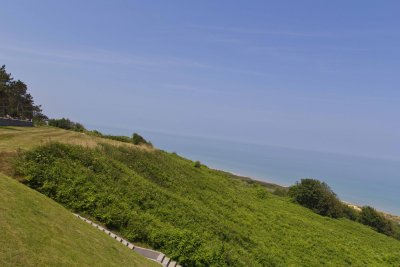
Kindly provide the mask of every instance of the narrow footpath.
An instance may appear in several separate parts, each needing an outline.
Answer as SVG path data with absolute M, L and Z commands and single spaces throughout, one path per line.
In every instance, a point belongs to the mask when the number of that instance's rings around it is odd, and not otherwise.
M 128 241 L 116 235 L 110 231 L 101 226 L 100 226 L 93 222 L 77 214 L 74 214 L 76 217 L 90 224 L 108 235 L 117 241 L 122 243 L 124 245 L 145 257 L 149 259 L 159 263 L 163 266 L 168 267 L 181 267 L 183 266 L 177 264 L 177 262 L 173 261 L 172 261 L 162 253 L 157 251 L 140 247 L 136 246 Z

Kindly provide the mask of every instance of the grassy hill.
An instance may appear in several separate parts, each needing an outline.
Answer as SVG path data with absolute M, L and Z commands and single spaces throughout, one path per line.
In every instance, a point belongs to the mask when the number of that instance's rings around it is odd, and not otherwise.
M 128 143 L 124 143 L 113 140 L 93 136 L 78 132 L 63 130 L 58 128 L 48 127 L 0 127 L 0 172 L 8 174 L 12 174 L 11 163 L 12 160 L 19 151 L 25 151 L 39 145 L 51 142 L 61 142 L 69 144 L 79 145 L 85 147 L 93 147 L 97 146 L 99 142 L 119 146 L 124 146 L 133 147 L 134 145 Z M 143 147 L 143 149 L 150 149 L 147 147 Z
M 32 148 L 17 165 L 19 178 L 24 178 L 27 184 L 72 210 L 83 214 L 105 224 L 133 242 L 138 242 L 162 251 L 180 262 L 189 266 L 322 266 L 372 266 L 400 266 L 400 241 L 378 233 L 363 225 L 346 219 L 333 219 L 320 216 L 292 202 L 287 198 L 273 195 L 264 186 L 221 171 L 212 170 L 204 166 L 197 168 L 193 162 L 176 155 L 153 149 L 145 149 L 136 146 L 113 143 L 108 140 L 52 128 L 24 129 L 0 129 L 0 148 L 7 152 L 3 156 L 7 163 L 0 168 L 11 173 L 10 161 L 17 153 L 17 148 Z M 64 142 L 69 144 L 47 143 L 48 139 Z
M 123 266 L 158 266 L 158 265 L 140 256 L 91 226 L 79 220 L 64 208 L 50 199 L 10 178 L 0 174 L 0 230 L 1 235 L 0 242 L 0 266 Z

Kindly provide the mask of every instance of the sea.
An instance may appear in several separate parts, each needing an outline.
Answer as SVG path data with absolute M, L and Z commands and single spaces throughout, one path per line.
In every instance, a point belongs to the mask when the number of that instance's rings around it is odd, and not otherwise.
M 352 155 L 295 149 L 270 145 L 256 144 L 199 137 L 149 131 L 136 131 L 152 142 L 155 147 L 170 152 L 175 152 L 180 155 L 195 161 L 197 160 L 211 168 L 218 169 L 259 180 L 286 186 L 292 185 L 304 178 L 314 178 L 326 182 L 341 200 L 362 206 L 368 205 L 382 211 L 396 215 L 400 215 L 400 161 L 365 157 Z M 130 136 L 135 130 L 89 126 L 104 133 Z

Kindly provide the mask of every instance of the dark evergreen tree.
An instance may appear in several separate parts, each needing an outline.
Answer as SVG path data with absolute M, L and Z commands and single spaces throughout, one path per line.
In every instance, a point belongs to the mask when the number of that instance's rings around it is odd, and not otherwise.
M 32 95 L 27 92 L 27 85 L 23 82 L 19 80 L 15 81 L 12 77 L 11 74 L 6 72 L 5 64 L 0 69 L 0 117 L 4 117 L 8 116 L 14 118 L 23 119 L 27 119 L 32 120 L 33 118 L 44 120 L 46 117 L 42 112 L 40 105 L 35 105 Z

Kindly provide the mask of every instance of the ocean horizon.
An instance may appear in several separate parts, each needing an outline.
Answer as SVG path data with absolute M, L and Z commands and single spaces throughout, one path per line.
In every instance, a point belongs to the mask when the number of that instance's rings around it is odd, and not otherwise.
M 203 164 L 211 168 L 225 171 L 258 180 L 286 186 L 292 185 L 304 178 L 314 178 L 326 182 L 341 200 L 362 206 L 368 205 L 382 211 L 396 215 L 400 215 L 400 195 L 397 191 L 400 187 L 400 161 L 388 159 L 375 158 L 352 155 L 315 151 L 261 144 L 254 144 L 237 141 L 231 141 L 202 137 L 197 137 L 178 134 L 156 132 L 156 131 L 126 129 L 89 125 L 89 128 L 99 130 L 105 134 L 126 135 L 130 136 L 133 132 L 137 132 L 153 143 L 154 147 L 170 152 L 174 152 L 193 161 L 199 160 Z

